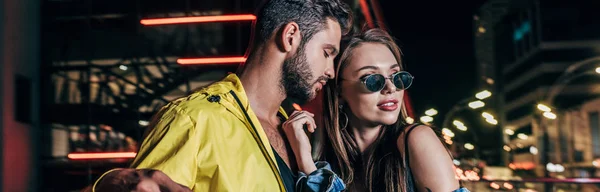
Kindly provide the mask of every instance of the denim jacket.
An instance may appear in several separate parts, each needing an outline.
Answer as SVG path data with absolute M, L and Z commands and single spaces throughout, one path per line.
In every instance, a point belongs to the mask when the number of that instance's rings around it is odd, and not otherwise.
M 346 187 L 342 179 L 336 174 L 331 170 L 331 167 L 328 162 L 322 161 L 315 162 L 317 170 L 313 172 L 308 175 L 302 172 L 299 172 L 299 176 L 296 183 L 296 191 L 301 192 L 338 192 L 344 190 Z
M 331 166 L 327 162 L 323 161 L 319 161 L 315 163 L 317 170 L 313 172 L 308 175 L 302 172 L 299 172 L 299 176 L 296 183 L 296 191 L 301 192 L 340 192 L 346 189 L 346 187 L 342 179 L 336 174 L 331 170 Z M 469 192 L 469 190 L 465 188 L 460 188 L 458 189 L 451 192 Z

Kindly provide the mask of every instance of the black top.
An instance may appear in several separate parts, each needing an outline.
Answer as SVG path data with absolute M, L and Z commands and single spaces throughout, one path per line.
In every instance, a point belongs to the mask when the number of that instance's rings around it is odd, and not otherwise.
M 279 168 L 280 175 L 285 187 L 286 191 L 291 192 L 295 191 L 295 179 L 294 175 L 283 159 L 279 156 L 275 149 L 273 149 L 274 154 Z
M 406 185 L 407 183 L 406 188 L 408 192 L 417 191 L 416 189 L 416 185 L 412 171 L 410 167 L 410 162 L 408 141 L 408 137 L 409 135 L 414 129 L 416 127 L 421 124 L 415 124 L 410 126 L 406 132 L 404 139 L 404 151 L 405 173 Z

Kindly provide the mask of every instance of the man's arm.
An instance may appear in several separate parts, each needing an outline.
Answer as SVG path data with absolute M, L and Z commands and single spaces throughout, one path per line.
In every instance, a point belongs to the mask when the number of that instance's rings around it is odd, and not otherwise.
M 105 173 L 99 182 L 82 190 L 82 192 L 104 191 L 125 192 L 135 191 L 142 192 L 158 192 L 162 191 L 181 192 L 191 192 L 191 190 L 185 186 L 179 184 L 172 180 L 165 174 L 158 170 L 146 169 L 136 169 L 131 168 L 127 169 L 115 169 Z
M 126 169 L 112 170 L 98 179 L 91 191 L 129 191 L 133 190 L 140 191 L 158 191 L 155 189 L 167 189 L 171 191 L 189 191 L 189 188 L 193 188 L 195 182 L 197 166 L 197 156 L 200 146 L 200 142 L 198 138 L 195 123 L 189 115 L 181 113 L 181 110 L 176 106 L 167 106 L 160 114 L 162 115 L 154 119 L 147 137 L 144 140 L 136 157 L 131 165 L 132 169 Z

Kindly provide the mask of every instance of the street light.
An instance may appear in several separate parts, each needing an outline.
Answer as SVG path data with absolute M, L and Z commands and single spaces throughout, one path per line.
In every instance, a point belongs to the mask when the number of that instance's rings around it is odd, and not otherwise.
M 487 90 L 483 90 L 485 91 L 482 91 L 476 94 L 475 97 L 478 99 L 482 100 L 487 98 L 491 96 L 493 94 L 489 91 Z
M 439 113 L 438 112 L 438 111 L 432 108 L 426 111 L 425 112 L 426 115 L 429 116 L 434 116 Z
M 515 132 L 511 129 L 505 129 L 505 133 L 508 135 L 514 135 Z
M 597 67 L 595 70 L 596 73 L 600 74 L 600 67 Z
M 477 100 L 479 101 L 474 101 L 469 103 L 468 106 L 473 109 L 475 109 L 480 108 L 485 106 L 485 103 L 483 101 Z

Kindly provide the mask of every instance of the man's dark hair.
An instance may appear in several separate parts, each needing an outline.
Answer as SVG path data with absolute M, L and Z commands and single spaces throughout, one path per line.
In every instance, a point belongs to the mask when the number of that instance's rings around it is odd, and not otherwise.
M 265 42 L 279 29 L 286 24 L 292 22 L 296 22 L 299 26 L 302 38 L 302 45 L 309 41 L 315 33 L 325 29 L 327 19 L 332 19 L 340 24 L 343 35 L 347 34 L 352 29 L 352 14 L 348 5 L 338 0 L 267 0 L 258 11 L 257 15 L 257 19 L 255 27 L 255 45 L 259 45 Z

